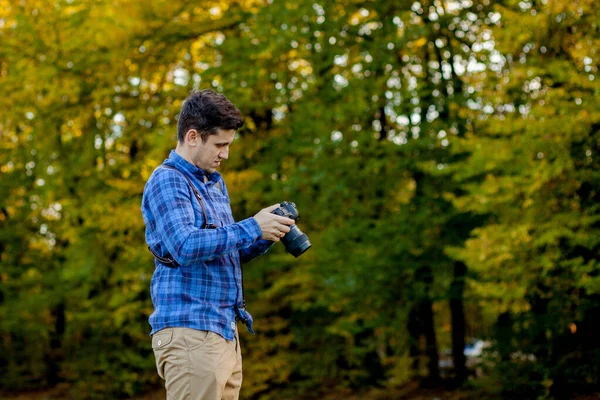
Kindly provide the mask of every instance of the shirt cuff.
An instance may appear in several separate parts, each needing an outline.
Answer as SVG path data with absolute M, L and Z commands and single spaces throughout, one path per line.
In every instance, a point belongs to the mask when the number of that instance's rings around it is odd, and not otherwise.
M 254 239 L 253 243 L 262 238 L 262 232 L 258 223 L 253 216 L 241 221 L 238 223 L 242 228 L 250 237 Z

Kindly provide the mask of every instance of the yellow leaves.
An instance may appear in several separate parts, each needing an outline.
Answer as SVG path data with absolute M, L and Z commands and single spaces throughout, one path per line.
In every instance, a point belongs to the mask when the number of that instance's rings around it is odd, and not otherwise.
M 526 286 L 516 280 L 511 281 L 509 280 L 486 281 L 482 280 L 476 281 L 471 279 L 468 284 L 469 288 L 473 293 L 476 299 L 487 300 L 488 307 L 492 308 L 497 313 L 501 313 L 510 310 L 518 312 L 526 311 L 529 306 L 524 298 L 527 291 Z
M 89 5 L 84 2 L 75 2 L 65 6 L 65 5 L 62 6 L 63 14 L 67 17 L 73 16 L 73 15 L 85 10 L 88 9 Z
M 230 191 L 241 192 L 250 188 L 257 182 L 262 178 L 262 174 L 258 171 L 250 169 L 237 172 L 231 172 L 223 174 L 224 181 L 225 180 Z
M 224 9 L 218 5 L 215 5 L 209 9 L 209 18 L 212 20 L 217 20 L 221 18 L 226 10 L 226 8 Z
M 415 194 L 417 184 L 414 179 L 409 179 L 405 181 L 401 181 L 397 189 L 393 191 L 394 195 L 394 203 L 390 204 L 390 208 L 394 210 L 399 211 L 401 205 L 408 204 L 414 196 Z
M 368 12 L 359 9 L 359 10 L 350 15 L 349 14 L 348 20 L 351 25 L 355 26 L 363 22 L 367 19 L 369 15 Z
M 473 231 L 474 237 L 466 241 L 464 250 L 455 249 L 451 251 L 465 260 L 470 267 L 478 270 L 485 271 L 486 279 L 510 280 L 511 275 L 514 279 L 525 278 L 525 274 L 522 273 L 521 266 L 515 264 L 515 260 L 520 258 L 522 252 L 529 247 L 532 240 L 530 233 L 531 227 L 525 223 L 520 224 L 516 224 L 509 229 L 503 225 L 495 225 L 491 224 L 483 228 L 478 228 Z
M 304 77 L 306 77 L 313 73 L 313 69 L 312 64 L 308 61 L 304 59 L 295 59 L 295 56 L 292 51 L 288 52 L 289 57 L 292 61 L 289 62 L 288 66 L 291 71 L 296 71 Z
M 139 64 L 136 62 L 128 58 L 124 62 L 124 64 L 127 69 L 131 75 L 136 75 L 139 71 Z
M 588 295 L 596 295 L 600 293 L 600 277 L 596 276 L 592 276 L 586 273 L 582 277 L 581 283 L 583 287 Z M 598 267 L 598 265 L 593 265 L 591 269 L 595 271 Z M 594 275 L 596 274 L 594 271 Z
M 34 268 L 29 268 L 23 275 L 24 278 L 28 280 L 35 281 L 39 280 L 42 276 L 41 272 L 38 269 Z
M 413 42 L 413 47 L 417 49 L 422 47 L 426 45 L 428 41 L 427 38 L 423 37 L 420 38 Z
M 531 207 L 535 203 L 533 199 L 529 198 L 527 198 L 523 203 L 522 207 L 525 209 Z
M 16 20 L 12 9 L 14 2 L 13 0 L 0 0 L 0 17 L 3 21 L 3 26 L 8 27 L 15 25 Z M 0 25 L 0 31 L 2 31 L 2 27 Z
M 413 379 L 412 372 L 413 358 L 407 354 L 399 356 L 391 356 L 388 362 L 391 368 L 388 374 L 388 381 L 391 386 L 404 386 L 405 388 L 406 383 Z M 380 398 L 385 398 L 388 396 L 383 396 Z
M 142 166 L 140 174 L 143 181 L 146 182 L 157 167 L 160 163 L 160 161 L 153 159 L 148 159 Z
M 98 199 L 98 203 L 91 206 L 89 211 L 86 211 L 87 219 L 85 220 L 86 228 L 96 231 L 104 249 L 111 250 L 125 245 L 127 248 L 121 251 L 119 256 L 126 260 L 135 256 L 136 252 L 136 248 L 129 247 L 128 243 L 132 243 L 133 240 L 139 240 L 140 236 L 144 229 L 144 223 L 141 214 L 139 201 L 130 201 L 126 203 L 115 206 L 104 204 L 108 199 Z M 131 254 L 131 256 L 125 257 L 126 254 Z M 144 247 L 136 247 L 140 250 Z
M 68 120 L 60 126 L 60 131 L 61 140 L 64 144 L 70 142 L 73 138 L 77 138 L 82 136 L 83 132 L 82 131 L 83 116 L 79 116 Z
M 362 19 L 362 17 L 358 11 L 356 12 L 350 16 L 349 20 L 351 25 L 355 26 L 359 24 Z
M 548 14 L 555 15 L 560 14 L 564 12 L 569 12 L 576 15 L 578 9 L 579 9 L 591 0 L 587 0 L 573 2 L 558 0 L 549 0 L 546 6 Z

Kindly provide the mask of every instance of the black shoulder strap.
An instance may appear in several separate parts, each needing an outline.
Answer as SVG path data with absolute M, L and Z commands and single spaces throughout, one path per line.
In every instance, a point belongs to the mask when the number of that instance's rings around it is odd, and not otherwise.
M 160 167 L 170 169 L 178 172 L 187 180 L 189 185 L 192 189 L 202 209 L 205 221 L 203 228 L 214 228 L 214 225 L 211 223 L 209 223 L 208 215 L 201 196 L 200 194 L 192 182 L 184 173 L 180 171 L 176 168 L 168 165 L 163 165 Z
M 217 227 L 213 224 L 209 222 L 208 215 L 201 196 L 200 194 L 189 178 L 183 173 L 176 168 L 166 165 L 162 165 L 161 167 L 170 169 L 174 170 L 178 172 L 187 180 L 189 185 L 192 189 L 196 198 L 200 204 L 203 212 L 204 217 L 204 221 L 203 229 L 213 229 Z M 170 267 L 176 267 L 176 261 L 172 258 L 166 257 L 162 257 L 158 255 L 148 246 L 147 246 L 152 255 L 162 263 Z

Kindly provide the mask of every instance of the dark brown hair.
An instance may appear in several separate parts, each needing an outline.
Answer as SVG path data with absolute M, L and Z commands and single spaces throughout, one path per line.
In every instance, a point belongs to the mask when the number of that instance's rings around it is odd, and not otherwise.
M 240 111 L 222 94 L 217 93 L 209 89 L 199 91 L 193 90 L 188 98 L 183 103 L 178 122 L 178 138 L 179 142 L 183 143 L 187 132 L 191 129 L 195 129 L 199 132 L 203 142 L 206 142 L 209 135 L 216 134 L 218 128 L 225 130 L 236 130 L 243 126 L 243 119 Z

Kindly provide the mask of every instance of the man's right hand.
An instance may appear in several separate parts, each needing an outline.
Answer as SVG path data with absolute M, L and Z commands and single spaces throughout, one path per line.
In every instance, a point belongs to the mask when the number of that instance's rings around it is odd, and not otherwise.
M 276 204 L 263 209 L 254 216 L 255 219 L 259 225 L 262 232 L 262 239 L 277 242 L 290 231 L 290 226 L 294 225 L 295 221 L 292 219 L 274 214 L 271 213 L 278 208 L 281 204 Z

